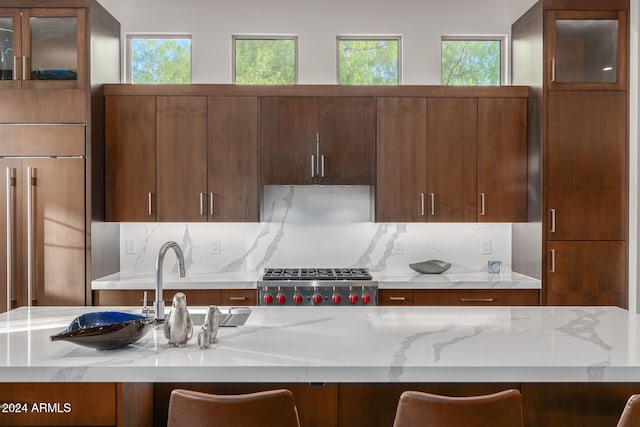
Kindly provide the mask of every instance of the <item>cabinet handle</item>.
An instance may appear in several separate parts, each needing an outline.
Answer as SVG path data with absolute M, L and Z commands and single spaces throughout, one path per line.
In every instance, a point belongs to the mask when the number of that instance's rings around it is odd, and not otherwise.
M 15 168 L 6 167 L 6 186 L 7 198 L 6 202 L 7 226 L 6 234 L 7 242 L 6 265 L 7 271 L 7 311 L 10 311 L 12 307 L 12 290 L 13 286 L 12 261 L 12 257 L 13 249 L 12 245 L 13 241 L 13 204 L 14 196 L 13 191 L 16 184 L 15 179 Z
M 210 203 L 209 210 L 209 215 L 213 216 L 214 212 L 214 193 L 212 192 L 210 192 L 209 197 L 209 205 Z
M 26 56 L 22 56 L 22 80 L 26 80 Z
M 321 175 L 320 175 L 323 179 L 325 176 L 325 156 L 323 155 L 320 156 L 321 163 L 321 167 L 320 171 Z
M 460 302 L 466 303 L 477 302 L 493 302 L 495 301 L 494 298 L 468 298 L 462 297 L 461 299 L 460 297 Z
M 205 215 L 204 209 L 205 201 L 204 202 L 205 197 L 205 193 L 201 193 L 203 192 L 199 193 L 200 209 L 200 214 L 201 216 Z
M 405 301 L 406 299 L 406 297 L 402 296 L 397 297 L 395 296 L 390 296 L 389 299 L 391 301 Z
M 150 191 L 148 194 L 148 214 L 149 216 L 153 215 L 152 202 L 152 194 Z
M 312 153 L 311 158 L 311 176 L 312 178 L 315 177 L 315 157 Z
M 551 58 L 551 82 L 555 82 L 556 78 L 556 73 L 555 58 Z
M 425 215 L 425 193 L 420 193 L 421 201 L 421 211 L 420 215 L 423 216 Z
M 243 296 L 230 296 L 228 299 L 231 301 L 243 301 L 247 300 L 247 298 Z
M 36 169 L 29 166 L 27 169 L 27 246 L 27 278 L 28 306 L 32 306 L 32 302 L 34 301 L 33 288 L 33 222 L 34 218 L 33 205 L 33 201 L 34 193 L 33 188 L 36 183 Z
M 556 210 L 557 209 L 553 208 L 551 209 L 550 210 L 551 218 L 550 231 L 551 233 L 555 233 L 556 231 Z
M 555 249 L 550 249 L 551 263 L 550 273 L 555 273 Z
M 17 66 L 17 58 L 14 54 L 13 61 L 13 80 L 17 80 L 18 79 Z
M 434 193 L 430 193 L 431 209 L 431 216 L 434 216 L 435 214 L 435 197 Z
M 485 214 L 485 193 L 481 193 L 481 216 L 484 216 Z

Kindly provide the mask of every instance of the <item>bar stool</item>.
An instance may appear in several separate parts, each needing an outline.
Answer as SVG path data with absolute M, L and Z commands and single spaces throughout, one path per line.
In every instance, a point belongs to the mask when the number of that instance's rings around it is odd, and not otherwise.
M 640 394 L 636 394 L 631 396 L 628 400 L 619 420 L 617 427 L 635 427 L 640 426 Z
M 406 391 L 400 396 L 393 427 L 455 427 L 459 426 L 470 427 L 523 427 L 522 402 L 520 391 L 513 389 L 493 394 L 467 397 L 452 397 L 413 391 Z
M 169 403 L 167 427 L 230 427 L 234 426 L 251 427 L 300 427 L 297 411 L 292 393 L 288 390 L 282 389 L 239 395 L 218 395 L 180 389 L 174 389 L 171 394 Z

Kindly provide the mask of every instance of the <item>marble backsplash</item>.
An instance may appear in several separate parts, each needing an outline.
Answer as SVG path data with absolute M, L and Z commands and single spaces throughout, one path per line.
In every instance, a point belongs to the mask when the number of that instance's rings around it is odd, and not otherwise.
M 142 272 L 153 271 L 158 250 L 165 241 L 173 240 L 179 243 L 184 252 L 187 269 L 189 274 L 263 271 L 264 267 L 368 267 L 374 272 L 397 273 L 411 272 L 407 264 L 431 259 L 440 259 L 452 263 L 451 272 L 487 271 L 487 260 L 501 260 L 503 272 L 511 269 L 511 223 L 375 223 L 371 221 L 371 203 L 370 188 L 366 186 L 267 186 L 264 191 L 261 223 L 122 223 L 120 227 L 120 272 Z M 177 269 L 173 255 L 166 257 L 166 269 Z M 481 248 L 490 244 L 490 254 L 482 254 Z

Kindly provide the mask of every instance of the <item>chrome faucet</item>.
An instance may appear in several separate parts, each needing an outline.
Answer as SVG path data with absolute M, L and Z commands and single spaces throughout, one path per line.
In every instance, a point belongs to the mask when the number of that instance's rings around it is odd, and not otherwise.
M 156 261 L 156 288 L 154 305 L 155 319 L 164 319 L 164 313 L 165 309 L 163 297 L 163 291 L 162 270 L 164 258 L 166 253 L 170 248 L 174 250 L 178 259 L 180 277 L 185 277 L 185 266 L 183 253 L 179 245 L 173 241 L 165 242 L 160 249 Z

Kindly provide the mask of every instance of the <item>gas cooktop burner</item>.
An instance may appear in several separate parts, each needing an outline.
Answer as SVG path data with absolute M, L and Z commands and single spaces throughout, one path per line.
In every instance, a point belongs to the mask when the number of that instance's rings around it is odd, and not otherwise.
M 262 279 L 263 281 L 294 280 L 300 281 L 321 280 L 372 280 L 372 276 L 369 273 L 367 268 L 278 268 L 266 268 Z

